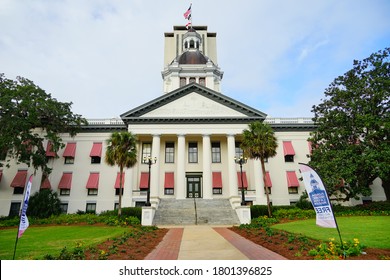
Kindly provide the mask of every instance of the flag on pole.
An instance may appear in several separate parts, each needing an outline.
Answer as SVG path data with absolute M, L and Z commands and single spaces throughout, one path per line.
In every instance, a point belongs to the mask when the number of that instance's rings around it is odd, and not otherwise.
M 323 183 L 320 177 L 314 169 L 307 164 L 299 163 L 299 167 L 302 175 L 305 188 L 309 196 L 311 202 L 315 210 L 316 214 L 316 224 L 319 226 L 329 228 L 337 228 L 337 225 L 329 199 Z
M 30 195 L 32 183 L 33 176 L 32 174 L 29 178 L 28 183 L 27 181 L 26 189 L 23 201 L 22 211 L 21 212 L 20 223 L 18 233 L 18 238 L 19 238 L 23 235 L 24 231 L 28 228 L 29 224 L 29 222 L 26 214 L 28 206 L 28 203 Z
M 184 18 L 190 20 L 191 16 L 191 12 L 192 2 L 189 7 L 185 13 L 184 14 Z

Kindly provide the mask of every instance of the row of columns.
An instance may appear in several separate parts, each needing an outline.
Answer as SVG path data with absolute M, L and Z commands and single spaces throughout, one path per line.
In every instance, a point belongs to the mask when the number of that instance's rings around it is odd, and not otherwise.
M 175 195 L 176 199 L 186 199 L 186 156 L 185 135 L 180 133 L 177 137 L 177 155 L 175 191 Z M 213 199 L 211 161 L 211 142 L 209 133 L 202 136 L 203 152 L 202 174 L 203 182 L 203 199 Z M 228 171 L 228 185 L 224 187 L 224 191 L 228 191 L 228 197 L 237 196 L 237 173 L 236 164 L 233 159 L 235 155 L 235 135 L 227 135 L 227 141 Z M 157 134 L 153 135 L 152 150 L 152 158 L 156 157 L 158 162 L 152 167 L 150 187 L 151 185 L 151 197 L 159 197 L 160 168 L 162 160 L 160 157 L 161 136 Z M 262 182 L 260 172 L 255 172 L 255 186 L 256 190 L 261 188 Z M 255 170 L 261 170 L 260 163 L 259 161 L 254 161 L 254 166 Z

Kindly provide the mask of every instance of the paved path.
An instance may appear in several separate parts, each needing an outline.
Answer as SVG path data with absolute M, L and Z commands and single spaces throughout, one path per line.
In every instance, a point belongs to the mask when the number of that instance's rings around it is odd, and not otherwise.
M 171 228 L 157 247 L 144 259 L 149 260 L 285 260 L 286 258 L 248 240 L 224 227 L 218 227 L 193 225 L 175 228 Z

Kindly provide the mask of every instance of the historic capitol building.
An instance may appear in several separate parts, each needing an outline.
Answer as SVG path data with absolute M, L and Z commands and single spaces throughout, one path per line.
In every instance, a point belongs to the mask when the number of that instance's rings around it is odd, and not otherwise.
M 245 188 L 245 199 L 248 205 L 266 204 L 265 186 L 269 188 L 272 205 L 293 205 L 305 189 L 300 177 L 298 162 L 307 163 L 311 148 L 307 140 L 315 125 L 310 118 L 268 118 L 265 113 L 224 95 L 220 90 L 224 73 L 217 63 L 217 33 L 208 31 L 207 26 L 194 26 L 188 29 L 184 26 L 174 26 L 173 31 L 165 33 L 164 67 L 161 73 L 163 80 L 163 94 L 146 103 L 123 113 L 117 119 L 91 120 L 73 139 L 68 135 L 61 136 L 66 146 L 56 154 L 50 153 L 50 143 L 46 143 L 48 161 L 53 173 L 43 180 L 39 169 L 33 179 L 32 194 L 42 188 L 50 188 L 58 193 L 61 200 L 63 213 L 74 213 L 79 210 L 100 212 L 118 207 L 119 189 L 119 168 L 108 166 L 104 161 L 106 142 L 112 132 L 129 130 L 137 137 L 138 162 L 132 169 L 125 169 L 122 207 L 145 205 L 148 188 L 150 184 L 150 201 L 155 213 L 152 224 L 191 223 L 239 223 L 236 211 L 241 205 L 241 184 Z M 249 160 L 241 166 L 233 160 L 243 155 L 240 146 L 242 133 L 252 121 L 266 122 L 273 128 L 278 141 L 277 156 L 269 159 L 266 165 L 266 184 L 264 187 L 260 161 Z M 23 199 L 23 192 L 27 177 L 35 171 L 24 165 L 13 164 L 10 168 L 0 167 L 0 217 L 18 212 Z M 370 200 L 380 200 L 384 195 L 381 185 L 375 183 Z M 143 164 L 143 157 L 152 157 L 153 165 Z M 362 203 L 358 200 L 350 203 Z

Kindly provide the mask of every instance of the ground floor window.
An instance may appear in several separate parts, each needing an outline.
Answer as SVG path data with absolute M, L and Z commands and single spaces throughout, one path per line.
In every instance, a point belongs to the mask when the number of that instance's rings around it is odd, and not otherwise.
M 116 188 L 115 191 L 115 195 L 119 195 L 120 193 L 120 188 Z M 121 195 L 123 195 L 124 190 L 122 187 L 121 191 Z
M 66 214 L 67 214 L 68 210 L 68 203 L 61 203 L 60 205 L 61 213 Z
M 165 188 L 164 193 L 166 195 L 174 195 L 174 189 L 172 188 Z
M 135 203 L 135 207 L 141 207 L 145 206 L 146 202 L 147 201 L 136 201 Z
M 290 187 L 288 188 L 289 190 L 289 194 L 298 194 L 298 187 Z
M 222 188 L 213 188 L 213 194 L 222 194 Z
M 19 216 L 20 206 L 21 208 L 21 202 L 12 202 L 10 208 L 9 216 Z
M 87 203 L 86 206 L 86 213 L 91 213 L 95 214 L 96 212 L 96 203 Z
M 268 189 L 268 194 L 271 194 L 271 188 L 269 187 L 267 187 Z M 266 188 L 265 190 L 266 187 L 264 187 L 264 192 L 266 195 Z

